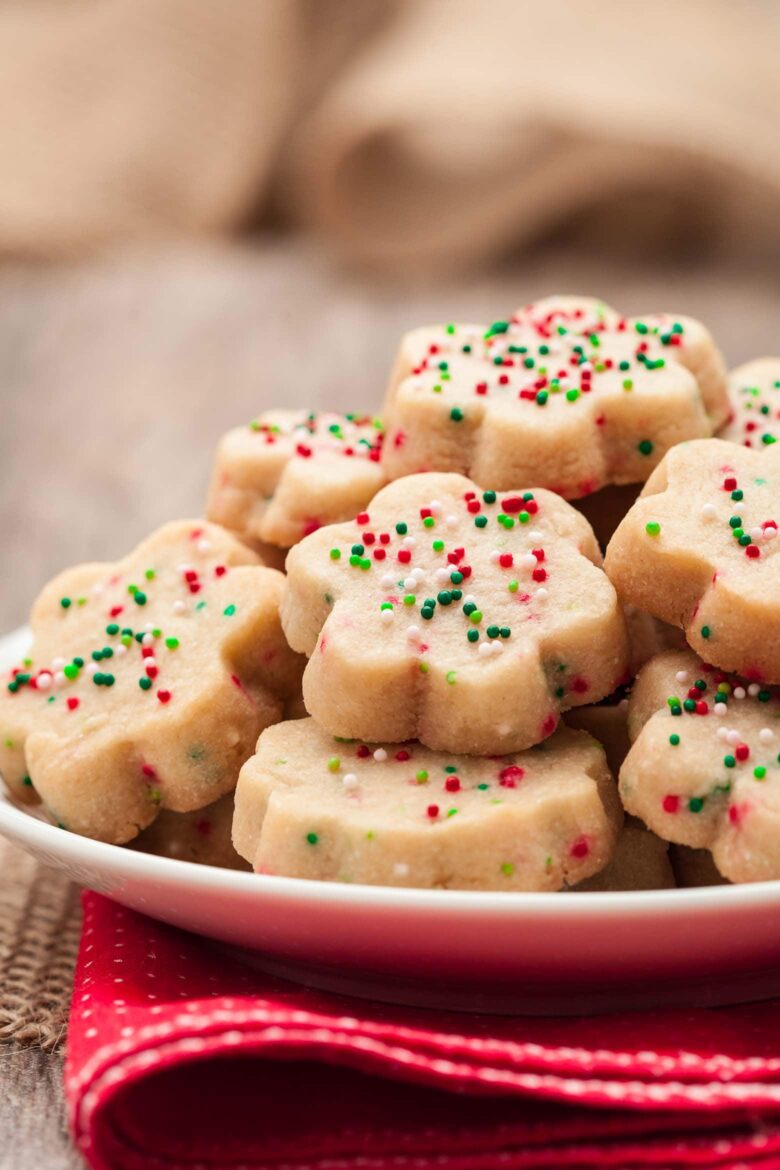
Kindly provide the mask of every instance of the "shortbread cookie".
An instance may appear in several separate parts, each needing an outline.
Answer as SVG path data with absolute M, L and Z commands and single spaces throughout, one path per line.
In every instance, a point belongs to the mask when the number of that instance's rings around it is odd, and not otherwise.
M 604 749 L 610 770 L 617 776 L 630 746 L 628 731 L 628 688 L 622 686 L 614 694 L 607 697 L 599 703 L 573 708 L 565 713 L 564 720 L 567 726 L 586 732 L 599 742 Z
M 676 884 L 668 842 L 662 840 L 633 817 L 627 817 L 620 833 L 612 859 L 604 869 L 576 886 L 574 892 L 598 892 L 648 890 L 674 888 Z
M 669 852 L 677 886 L 684 888 L 730 884 L 719 872 L 709 851 L 705 849 L 695 849 L 682 845 L 671 845 Z
M 774 445 L 780 437 L 780 358 L 769 358 L 755 359 L 732 371 L 729 377 L 729 394 L 731 410 L 731 417 L 725 427 L 719 431 L 718 437 L 758 450 L 765 449 Z
M 154 822 L 132 842 L 132 847 L 140 851 L 174 859 L 212 866 L 239 870 L 252 868 L 235 852 L 231 838 L 234 807 L 233 793 L 229 792 L 209 806 L 189 813 L 178 813 L 165 810 L 161 811 Z
M 34 642 L 29 658 L 10 674 L 0 696 L 0 771 L 16 796 L 40 797 L 56 823 L 77 833 L 120 844 L 133 838 L 165 808 L 181 812 L 204 807 L 235 786 L 240 765 L 251 754 L 259 731 L 282 717 L 284 699 L 295 694 L 302 662 L 290 650 L 282 634 L 279 611 L 283 575 L 259 565 L 254 554 L 220 527 L 197 521 L 179 521 L 158 530 L 121 561 L 109 564 L 89 564 L 66 570 L 45 587 L 31 613 Z
M 611 484 L 643 482 L 669 448 L 686 439 L 710 436 L 729 417 L 725 365 L 708 332 L 698 321 L 666 314 L 628 319 L 592 297 L 553 297 L 521 307 L 511 318 L 489 326 L 451 325 L 418 329 L 404 336 L 383 410 L 388 433 L 382 459 L 391 479 L 421 471 L 458 471 L 502 491 L 526 482 L 551 489 L 568 498 L 580 498 Z
M 756 681 L 780 682 L 780 542 L 776 542 L 780 517 L 780 446 L 761 452 L 714 439 L 683 444 L 669 453 L 650 479 L 641 496 L 617 530 L 607 550 L 605 566 L 622 599 L 684 629 L 687 642 L 707 661 Z
M 380 420 L 366 415 L 317 413 L 300 410 L 272 410 L 264 413 L 247 426 L 228 431 L 219 444 L 207 504 L 207 516 L 249 541 L 259 541 L 286 548 L 323 525 L 348 519 L 367 505 L 386 480 L 379 461 L 384 433 Z
M 353 522 L 321 529 L 290 550 L 282 617 L 290 646 L 310 656 L 302 685 L 307 709 L 330 734 L 374 740 L 418 739 L 434 749 L 487 754 L 522 750 L 552 734 L 562 709 L 598 700 L 626 679 L 627 649 L 624 620 L 612 586 L 598 566 L 601 555 L 585 519 L 556 495 L 543 491 L 484 492 L 471 481 L 458 475 L 430 474 L 408 477 L 385 487 Z
M 236 849 L 259 873 L 389 886 L 505 890 L 558 890 L 599 872 L 612 856 L 623 813 L 602 751 L 590 737 L 563 728 L 538 748 L 505 757 L 463 757 L 431 751 L 417 743 L 383 745 L 337 741 L 308 719 L 270 727 L 259 739 L 257 753 L 242 768 L 236 793 L 233 839 Z
M 633 743 L 620 771 L 620 791 L 627 811 L 639 817 L 660 836 L 672 842 L 710 850 L 719 872 L 734 882 L 780 878 L 780 691 L 746 683 L 705 664 L 691 651 L 663 653 L 645 666 L 637 679 L 629 705 L 629 730 Z

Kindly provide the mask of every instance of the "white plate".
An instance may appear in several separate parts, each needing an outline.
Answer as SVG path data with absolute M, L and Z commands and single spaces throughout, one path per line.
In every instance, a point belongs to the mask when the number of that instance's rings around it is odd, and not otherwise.
M 780 995 L 780 883 L 630 893 L 536 894 L 412 890 L 323 883 L 215 869 L 143 854 L 76 836 L 50 825 L 3 794 L 0 798 L 0 832 L 43 861 L 68 873 L 76 882 L 108 895 L 126 906 L 238 949 L 246 960 L 262 968 L 323 988 L 400 1002 L 472 1010 L 530 1013 L 574 1013 L 669 1005 L 715 1004 Z M 19 631 L 0 641 L 0 669 L 14 664 L 24 652 L 29 634 Z

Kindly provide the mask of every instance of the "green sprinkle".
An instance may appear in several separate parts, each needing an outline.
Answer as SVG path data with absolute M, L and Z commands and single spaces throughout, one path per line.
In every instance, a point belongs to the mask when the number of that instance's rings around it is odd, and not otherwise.
M 470 642 L 477 642 L 479 639 L 479 631 L 475 629 L 469 629 L 467 632 L 467 637 Z
M 624 391 L 632 391 L 634 383 L 632 379 L 628 378 L 623 380 L 622 387 Z
M 488 521 L 486 516 L 482 515 L 475 516 L 474 525 L 479 528 L 483 528 L 487 525 Z
M 497 321 L 492 324 L 484 336 L 486 340 L 497 334 L 505 334 L 509 329 L 509 322 L 504 320 L 500 321 Z
M 145 578 L 150 581 L 154 579 L 155 575 L 155 570 L 150 568 L 150 569 L 145 570 Z
M 650 440 L 644 439 L 638 445 L 638 449 L 641 454 L 646 456 L 651 454 L 653 450 L 653 444 Z
M 78 677 L 79 667 L 73 663 L 65 665 L 63 672 L 68 679 L 72 680 Z
M 107 635 L 111 636 L 116 635 L 119 631 L 119 625 L 115 623 L 111 623 L 107 626 L 105 631 Z
M 651 536 L 656 536 L 660 534 L 661 528 L 660 523 L 655 521 L 651 521 L 646 524 L 646 533 Z
M 513 580 L 508 583 L 508 591 L 512 593 L 516 593 L 519 587 L 519 584 L 517 580 Z
M 730 769 L 736 767 L 736 759 L 733 755 L 729 754 L 724 757 L 723 763 L 726 767 Z
M 703 797 L 692 797 L 688 802 L 688 808 L 690 812 L 695 813 L 701 812 L 705 802 Z
M 236 608 L 235 604 L 230 604 L 224 609 L 223 614 L 225 616 L 232 616 L 236 613 Z
M 145 606 L 147 599 L 146 594 L 140 590 L 136 590 L 133 596 L 135 603 L 140 606 Z
M 488 490 L 483 493 L 483 501 L 488 504 L 493 504 L 496 500 L 496 492 L 492 490 Z
M 758 765 L 754 768 L 753 773 L 755 780 L 761 780 L 765 779 L 767 770 L 765 766 Z
M 431 516 L 428 516 L 423 519 L 423 524 L 426 528 L 430 528 L 434 527 L 435 523 L 435 519 Z
M 422 785 L 428 782 L 429 775 L 427 770 L 422 769 L 417 772 L 415 777 L 417 785 Z
M 402 535 L 406 535 L 408 531 L 408 525 L 404 522 L 398 522 L 395 527 L 397 534 Z
M 341 557 L 341 550 L 335 547 L 330 549 L 330 559 L 335 560 L 339 560 Z
M 446 682 L 451 685 L 454 685 L 456 682 L 456 670 L 451 670 L 446 673 Z
M 468 615 L 471 622 L 476 625 L 480 623 L 483 618 L 483 614 L 481 610 L 475 609 Z
M 450 412 L 450 417 L 452 421 L 457 422 L 462 421 L 464 417 L 464 413 L 462 409 L 458 407 L 453 407 Z
M 327 762 L 327 767 L 330 772 L 334 773 L 338 771 L 340 767 L 340 758 L 336 757 L 330 757 Z
M 60 605 L 63 609 L 67 609 L 71 606 L 72 602 L 69 597 L 62 597 L 60 600 Z
M 174 637 L 167 637 L 165 640 L 166 647 L 173 650 L 179 647 L 180 643 L 178 638 Z
M 499 637 L 500 631 L 499 627 L 495 625 L 490 625 L 492 626 L 488 626 L 486 632 L 488 637 L 494 639 Z
M 514 864 L 507 862 L 501 864 L 501 871 L 505 876 L 510 877 L 514 874 L 514 868 L 515 870 Z
M 319 838 L 317 834 L 313 832 L 309 832 L 306 836 L 306 840 L 308 844 L 312 846 L 317 845 Z
M 152 680 L 149 678 L 144 676 L 139 679 L 138 682 L 139 687 L 143 690 L 149 690 L 152 686 Z
M 704 639 L 708 639 L 711 634 L 711 628 L 707 625 L 703 625 L 700 631 L 701 635 Z
M 444 540 L 438 539 L 432 542 L 432 550 L 438 552 L 443 551 L 444 547 Z
M 680 736 L 674 732 L 669 738 L 669 743 L 673 746 L 678 746 L 680 742 Z

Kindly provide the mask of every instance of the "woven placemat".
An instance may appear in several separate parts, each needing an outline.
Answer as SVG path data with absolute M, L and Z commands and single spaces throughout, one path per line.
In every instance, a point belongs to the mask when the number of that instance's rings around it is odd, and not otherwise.
M 60 873 L 42 865 L 10 844 L 0 840 L 0 1042 L 14 1042 L 54 1050 L 64 1039 L 80 923 L 80 911 L 77 887 Z

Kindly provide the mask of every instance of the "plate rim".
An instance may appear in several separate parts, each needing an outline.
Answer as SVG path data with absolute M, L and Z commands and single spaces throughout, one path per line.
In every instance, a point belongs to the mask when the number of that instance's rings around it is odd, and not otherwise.
M 562 920 L 602 913 L 609 917 L 652 917 L 661 913 L 675 917 L 696 911 L 709 914 L 754 910 L 774 906 L 780 909 L 780 880 L 718 886 L 632 891 L 582 891 L 561 896 L 559 891 L 536 892 L 434 889 L 344 883 L 260 874 L 217 867 L 145 853 L 74 834 L 42 820 L 13 799 L 9 791 L 0 790 L 0 835 L 14 843 L 47 853 L 52 863 L 86 865 L 131 879 L 179 884 L 256 897 L 262 902 L 265 895 L 291 903 L 312 898 L 331 907 L 389 910 L 411 913 L 449 912 L 470 916 L 489 915 L 502 917 L 541 916 Z M 30 637 L 30 628 L 24 625 L 0 637 L 0 663 L 16 656 Z

